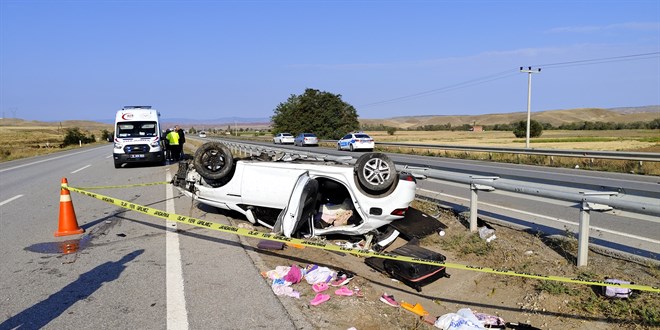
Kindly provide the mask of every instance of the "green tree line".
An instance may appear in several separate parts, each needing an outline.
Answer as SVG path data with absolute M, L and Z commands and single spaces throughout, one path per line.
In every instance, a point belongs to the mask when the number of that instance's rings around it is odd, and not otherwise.
M 607 122 L 588 122 L 590 121 L 567 123 L 555 126 L 550 123 L 537 122 L 541 125 L 543 130 L 614 130 L 637 129 L 660 129 L 660 118 L 645 122 L 640 121 L 636 122 L 623 123 Z M 409 128 L 396 128 L 397 130 L 420 131 L 468 131 L 472 129 L 472 125 L 466 124 L 458 126 L 453 126 L 449 123 L 445 124 L 425 125 Z M 497 131 L 513 131 L 519 122 L 505 124 L 481 125 L 484 130 Z M 364 130 L 381 131 L 386 131 L 392 127 L 380 124 L 376 125 L 367 125 L 360 127 Z M 530 125 L 535 121 L 531 119 Z

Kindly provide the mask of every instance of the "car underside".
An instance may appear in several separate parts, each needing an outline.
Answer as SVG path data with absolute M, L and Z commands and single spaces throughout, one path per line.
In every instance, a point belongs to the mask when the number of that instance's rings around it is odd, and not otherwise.
M 312 160 L 294 157 L 287 160 L 264 154 L 238 159 L 232 157 L 230 151 L 221 143 L 211 142 L 199 148 L 192 161 L 181 161 L 173 182 L 182 192 L 202 203 L 243 214 L 250 223 L 261 225 L 289 237 L 311 237 L 333 234 L 356 236 L 369 234 L 380 236 L 391 231 L 386 227 L 390 223 L 403 218 L 408 207 L 414 198 L 416 181 L 410 174 L 396 172 L 394 165 L 384 154 L 364 154 L 354 166 L 323 160 Z

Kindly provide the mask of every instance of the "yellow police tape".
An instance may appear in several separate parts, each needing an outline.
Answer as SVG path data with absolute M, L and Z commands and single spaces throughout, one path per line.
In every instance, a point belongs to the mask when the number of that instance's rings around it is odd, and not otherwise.
M 372 257 L 438 266 L 454 269 L 460 269 L 479 272 L 544 280 L 599 286 L 614 286 L 636 290 L 660 293 L 660 287 L 632 284 L 607 283 L 603 281 L 592 281 L 574 278 L 534 274 L 525 272 L 519 272 L 508 270 L 449 263 L 398 255 L 382 252 L 376 252 L 338 246 L 320 241 L 290 238 L 284 236 L 215 223 L 208 221 L 171 213 L 122 200 L 86 191 L 80 188 L 71 187 L 62 183 L 62 188 L 72 191 L 130 210 L 165 219 L 203 228 L 254 238 L 294 244 L 331 251 L 343 252 L 366 257 Z
M 161 182 L 144 183 L 138 184 L 122 185 L 106 186 L 84 187 L 78 187 L 78 189 L 85 190 L 94 190 L 107 189 L 122 188 L 126 188 L 142 186 L 148 186 L 159 185 L 168 184 L 172 183 L 167 181 L 163 181 Z

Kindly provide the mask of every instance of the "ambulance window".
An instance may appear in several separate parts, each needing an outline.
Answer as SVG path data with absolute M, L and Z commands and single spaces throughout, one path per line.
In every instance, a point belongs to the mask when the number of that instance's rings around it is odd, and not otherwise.
M 129 137 L 131 136 L 134 129 L 134 126 L 131 124 L 118 124 L 118 137 Z
M 139 134 L 139 135 L 144 136 L 156 136 L 156 127 L 155 123 L 144 123 L 146 124 L 142 124 Z

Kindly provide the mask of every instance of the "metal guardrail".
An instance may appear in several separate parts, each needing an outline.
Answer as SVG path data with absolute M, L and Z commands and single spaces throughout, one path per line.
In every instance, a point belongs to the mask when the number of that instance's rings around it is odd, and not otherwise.
M 458 146 L 454 145 L 439 145 L 423 144 L 401 143 L 383 143 L 377 142 L 376 146 L 386 146 L 435 149 L 465 151 L 482 152 L 505 153 L 550 156 L 573 157 L 601 159 L 609 159 L 639 161 L 660 161 L 660 153 L 642 152 L 597 151 L 589 150 L 573 150 L 551 149 L 535 149 L 496 147 Z
M 397 165 L 397 170 L 408 172 L 419 177 L 425 177 L 469 185 L 471 191 L 470 208 L 470 231 L 477 232 L 478 191 L 491 191 L 498 189 L 525 195 L 532 195 L 550 199 L 574 202 L 580 207 L 577 266 L 587 266 L 590 211 L 609 211 L 614 209 L 626 211 L 633 213 L 660 216 L 660 203 L 646 203 L 627 199 L 625 195 L 619 192 L 587 191 L 578 191 L 559 186 L 555 189 L 540 188 L 536 185 L 528 185 L 523 181 L 491 177 L 475 176 L 463 173 L 424 168 Z M 280 158 L 285 160 L 304 159 L 329 160 L 352 164 L 356 160 L 349 156 L 336 156 L 292 150 L 232 141 L 220 141 L 229 147 L 232 151 L 248 155 L 257 155 L 262 152 L 280 154 Z

